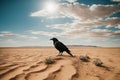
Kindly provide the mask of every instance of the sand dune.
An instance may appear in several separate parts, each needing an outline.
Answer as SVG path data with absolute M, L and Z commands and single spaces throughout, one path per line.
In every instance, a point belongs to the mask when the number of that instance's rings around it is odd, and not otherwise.
M 105 48 L 79 47 L 70 47 L 70 49 L 74 55 L 76 57 L 72 57 L 65 53 L 64 52 L 63 56 L 57 56 L 57 50 L 53 48 L 0 48 L 0 80 L 120 80 L 120 48 Z M 81 55 L 87 55 L 91 58 L 89 62 L 84 62 L 79 59 L 80 54 Z M 54 59 L 56 63 L 48 65 L 44 63 L 44 60 L 49 57 L 50 57 Z M 103 66 L 99 67 L 94 64 L 93 63 L 94 59 L 95 59 L 98 58 L 103 62 Z

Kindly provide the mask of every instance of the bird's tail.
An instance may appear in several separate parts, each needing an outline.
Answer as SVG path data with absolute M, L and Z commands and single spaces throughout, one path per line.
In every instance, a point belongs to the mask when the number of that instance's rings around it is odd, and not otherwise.
M 66 52 L 73 57 L 73 55 L 72 55 L 70 50 L 67 50 Z

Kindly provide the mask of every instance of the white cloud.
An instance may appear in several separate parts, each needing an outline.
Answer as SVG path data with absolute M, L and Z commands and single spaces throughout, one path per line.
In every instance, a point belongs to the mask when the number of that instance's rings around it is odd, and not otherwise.
M 76 36 L 79 37 L 84 36 L 88 37 L 86 36 L 93 37 L 107 37 L 116 36 L 120 36 L 120 32 L 118 31 L 112 31 L 105 29 L 96 29 L 88 30 L 82 29 L 84 30 L 77 29 L 75 30 L 67 31 L 63 34 L 61 35 L 64 36 Z
M 68 23 L 64 24 L 61 24 L 49 25 L 46 27 L 53 29 L 66 30 L 72 29 L 71 28 L 73 24 L 72 22 L 72 24 Z
M 54 36 L 58 36 L 60 34 L 56 32 L 52 32 L 42 31 L 31 31 L 31 34 L 38 35 L 45 35 L 53 37 Z
M 37 39 L 39 38 L 35 36 L 31 36 L 19 34 L 13 33 L 9 31 L 1 31 L 0 33 L 0 37 L 15 37 L 20 38 L 33 39 Z
M 48 13 L 46 13 L 42 12 L 42 14 L 38 12 L 43 11 L 44 11 L 44 9 L 39 11 L 34 12 L 30 15 L 33 15 L 37 17 L 55 18 L 67 17 L 72 18 L 74 21 L 71 23 L 57 24 L 51 25 L 47 25 L 47 28 L 57 30 L 55 29 L 61 30 L 60 33 L 56 31 L 57 32 L 41 31 L 32 31 L 31 33 L 35 35 L 44 35 L 52 37 L 58 36 L 56 37 L 66 37 L 70 39 L 72 37 L 73 40 L 73 37 L 76 38 L 75 42 L 80 41 L 77 43 L 84 44 L 91 44 L 95 45 L 97 44 L 105 46 L 104 44 L 106 43 L 106 45 L 114 45 L 112 42 L 112 39 L 109 43 L 107 40 L 108 38 L 115 37 L 120 37 L 120 18 L 118 17 L 111 17 L 109 16 L 115 13 L 120 11 L 120 4 L 110 5 L 100 5 L 94 4 L 90 6 L 88 5 L 82 4 L 75 2 L 77 0 L 73 0 L 73 2 L 67 3 L 60 3 L 59 9 L 56 15 L 51 15 Z M 109 30 L 110 27 L 117 28 L 117 30 Z M 105 29 L 102 29 L 99 27 L 104 26 L 105 26 Z M 86 39 L 84 40 L 78 41 L 80 40 L 78 39 Z M 95 44 L 94 42 L 98 42 L 97 41 L 99 42 Z M 115 45 L 118 45 L 119 46 L 116 42 Z M 120 40 L 119 38 L 117 41 Z M 35 14 L 36 13 L 38 14 Z
M 31 16 L 35 16 L 38 17 L 36 16 L 51 18 L 51 17 L 54 18 L 64 17 L 66 16 L 72 18 L 74 18 L 75 19 L 73 23 L 57 24 L 53 25 L 49 25 L 47 26 L 48 28 L 62 30 L 62 32 L 61 33 L 55 32 L 38 31 L 31 34 L 38 34 L 38 33 L 42 35 L 55 36 L 53 35 L 58 36 L 75 36 L 73 35 L 82 36 L 80 35 L 85 36 L 107 36 L 114 35 L 114 36 L 118 34 L 119 33 L 115 34 L 114 32 L 110 32 L 106 30 L 107 31 L 100 30 L 97 32 L 93 31 L 89 31 L 93 28 L 96 28 L 102 26 L 106 26 L 106 28 L 112 27 L 119 28 L 120 22 L 120 18 L 114 17 L 110 18 L 106 18 L 109 16 L 115 13 L 116 12 L 120 11 L 120 7 L 119 3 L 118 5 L 98 5 L 94 4 L 90 6 L 88 5 L 77 3 L 70 4 L 68 3 L 62 3 L 62 5 L 61 3 L 58 11 L 57 14 L 53 15 L 49 15 L 49 13 L 44 11 L 44 9 L 39 11 L 35 12 L 32 13 Z
M 35 36 L 31 36 L 18 34 L 16 36 L 20 38 L 32 39 L 37 39 L 39 38 Z
M 35 31 L 31 32 L 32 34 L 37 35 L 44 35 L 54 37 L 56 36 L 61 37 L 74 37 L 72 36 L 77 37 L 84 37 L 82 36 L 91 37 L 107 37 L 116 36 L 120 36 L 120 31 L 113 31 L 105 29 L 94 29 L 90 30 L 85 28 L 81 29 L 77 29 L 69 30 L 59 33 L 57 32 L 53 32 L 41 31 Z
M 112 0 L 110 1 L 116 2 L 120 2 L 120 0 Z
M 100 18 L 102 18 L 110 15 L 118 11 L 120 11 L 120 5 L 97 5 L 95 4 L 90 7 L 91 13 L 93 15 L 95 15 L 95 17 Z
M 31 17 L 42 17 L 51 18 L 55 18 L 66 17 L 62 15 L 57 13 L 53 14 L 48 14 L 50 13 L 45 10 L 39 10 L 41 11 L 37 11 L 30 14 Z
M 12 36 L 16 36 L 17 35 L 8 31 L 1 31 L 0 34 L 0 36 L 10 36 L 8 37 Z
M 62 13 L 66 15 L 66 16 L 70 16 L 74 18 L 79 18 L 81 20 L 88 20 L 86 19 L 92 20 L 102 18 L 110 15 L 118 11 L 120 11 L 120 5 L 97 5 L 93 4 L 92 6 L 88 6 L 83 4 L 73 4 L 75 5 L 67 4 L 62 4 L 61 7 L 61 11 L 60 9 L 61 13 Z
M 77 19 L 84 20 L 92 20 L 106 17 L 111 15 L 115 13 L 116 12 L 120 11 L 120 7 L 119 3 L 118 5 L 98 5 L 94 4 L 90 6 L 83 4 L 78 3 L 70 4 L 66 3 L 62 3 L 60 4 L 59 2 L 60 7 L 59 5 L 58 13 L 57 11 L 56 13 L 52 15 L 44 9 L 31 13 L 31 16 L 40 17 L 52 18 L 50 17 L 54 18 L 65 17 L 65 16 L 70 17 Z
M 77 1 L 78 0 L 65 0 L 71 3 L 73 3 Z
M 108 36 L 106 37 L 115 36 L 120 36 L 119 29 L 117 32 L 114 30 L 112 31 L 107 29 L 112 26 L 112 27 L 116 28 L 120 28 L 118 27 L 120 24 L 120 19 L 116 17 L 111 17 L 113 18 L 108 18 L 104 20 L 91 21 L 87 21 L 79 22 L 81 21 L 76 21 L 72 23 L 60 24 L 50 25 L 46 26 L 51 29 L 55 29 L 62 30 L 60 33 L 56 32 L 52 32 L 40 31 L 33 31 L 32 34 L 39 34 L 49 36 L 69 36 L 67 37 L 72 36 L 79 37 L 84 36 L 99 37 L 104 37 Z M 106 29 L 99 29 L 100 26 L 107 26 Z
M 120 18 L 114 17 L 111 18 L 107 18 L 104 20 L 88 21 L 85 21 L 77 20 L 72 23 L 61 24 L 49 25 L 48 28 L 56 29 L 67 30 L 72 29 L 76 29 L 89 28 L 96 28 L 102 26 L 107 26 L 107 28 L 112 27 L 118 28 L 117 27 L 119 28 L 120 22 Z
M 114 27 L 120 29 L 120 25 L 118 25 L 116 26 Z

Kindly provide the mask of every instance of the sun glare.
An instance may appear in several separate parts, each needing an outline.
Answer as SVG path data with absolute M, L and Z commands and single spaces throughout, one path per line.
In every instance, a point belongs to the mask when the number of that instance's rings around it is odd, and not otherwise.
M 44 6 L 45 10 L 48 12 L 54 14 L 52 13 L 56 13 L 59 7 L 59 4 L 57 2 L 49 1 L 50 2 L 46 2 Z

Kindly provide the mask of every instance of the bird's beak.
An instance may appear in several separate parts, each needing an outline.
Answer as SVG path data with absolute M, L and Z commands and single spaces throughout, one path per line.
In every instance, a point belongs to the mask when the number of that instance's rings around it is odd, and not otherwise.
M 49 40 L 54 40 L 52 38 Z

